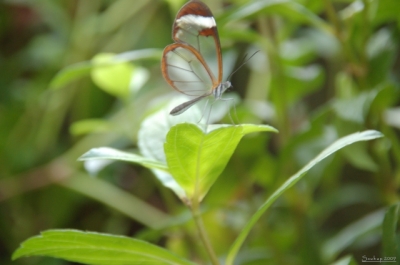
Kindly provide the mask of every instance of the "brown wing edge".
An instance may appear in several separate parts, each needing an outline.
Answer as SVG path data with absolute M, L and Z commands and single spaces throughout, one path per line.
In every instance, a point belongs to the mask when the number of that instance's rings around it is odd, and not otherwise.
M 197 0 L 192 0 L 183 6 L 178 12 L 174 21 L 186 15 L 193 15 L 193 14 L 206 17 L 213 17 L 212 13 L 208 6 L 202 2 Z M 214 27 L 205 29 L 199 32 L 199 35 L 207 37 L 212 36 L 214 40 L 217 52 L 218 66 L 218 78 L 216 81 L 213 77 L 213 82 L 214 88 L 218 86 L 222 81 L 223 72 L 223 68 L 221 48 L 217 27 Z M 172 38 L 175 42 L 180 43 L 185 43 L 174 37 L 179 29 L 175 21 L 173 26 L 172 34 Z
M 213 17 L 213 15 L 211 11 L 208 7 L 207 5 L 200 1 L 196 0 L 191 0 L 183 6 L 182 7 L 178 12 L 176 16 L 176 19 L 178 19 L 183 16 L 190 14 L 194 14 L 199 15 L 206 17 Z
M 217 83 L 217 87 L 219 83 L 216 82 L 215 78 L 211 71 L 209 67 L 202 56 L 196 49 L 189 45 L 187 45 L 183 43 L 175 43 L 169 45 L 164 49 L 162 59 L 161 66 L 162 74 L 164 78 L 168 83 L 171 87 L 172 87 L 177 91 L 186 95 L 189 95 L 184 92 L 180 90 L 174 85 L 173 80 L 170 79 L 168 75 L 168 64 L 166 59 L 166 55 L 168 52 L 172 52 L 175 48 L 181 47 L 188 50 L 192 52 L 204 67 L 209 75 L 212 81 L 213 85 L 213 90 L 214 90 L 216 86 L 214 85 Z

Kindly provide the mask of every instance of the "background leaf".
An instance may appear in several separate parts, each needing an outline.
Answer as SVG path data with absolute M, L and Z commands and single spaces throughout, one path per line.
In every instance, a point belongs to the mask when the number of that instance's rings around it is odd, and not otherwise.
M 331 264 L 334 265 L 356 265 L 358 264 L 356 260 L 352 257 L 350 256 L 346 256 L 333 263 Z
M 128 63 L 112 64 L 114 58 L 114 54 L 98 54 L 92 61 L 94 65 L 93 69 L 91 71 L 91 76 L 94 82 L 102 89 L 112 95 L 123 98 L 127 98 L 130 93 L 130 84 L 133 74 L 135 70 L 134 66 Z M 110 64 L 107 66 L 105 65 Z
M 379 210 L 362 218 L 351 224 L 346 227 L 341 231 L 331 238 L 324 244 L 322 249 L 324 257 L 329 260 L 338 256 L 345 248 L 350 246 L 362 238 L 374 231 L 377 231 L 381 224 L 383 220 L 383 210 Z
M 69 83 L 70 82 L 87 75 L 89 74 L 91 69 L 92 69 L 92 64 L 89 62 L 82 62 L 67 67 L 60 71 L 54 78 L 51 82 L 49 86 L 50 86 L 50 88 L 56 89 L 61 87 Z
M 398 243 L 398 235 L 397 228 L 399 217 L 399 204 L 395 204 L 390 206 L 385 215 L 382 225 L 383 234 L 382 232 L 383 241 L 383 257 L 398 257 L 399 252 Z

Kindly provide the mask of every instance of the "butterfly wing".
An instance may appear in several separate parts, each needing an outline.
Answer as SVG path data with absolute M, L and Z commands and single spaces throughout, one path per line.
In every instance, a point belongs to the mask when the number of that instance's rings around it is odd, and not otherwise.
M 192 0 L 182 7 L 177 15 L 173 26 L 172 37 L 176 43 L 167 46 L 164 51 L 162 61 L 162 68 L 163 76 L 172 87 L 182 93 L 189 95 L 197 96 L 211 93 L 222 81 L 222 59 L 219 39 L 215 21 L 211 12 L 205 4 L 196 0 Z M 213 74 L 217 72 L 217 77 Z M 217 61 L 215 64 L 215 57 Z
M 219 83 L 222 81 L 222 57 L 219 36 L 215 20 L 211 11 L 204 3 L 200 1 L 192 0 L 184 6 L 181 9 L 178 13 L 174 22 L 172 36 L 175 42 L 187 43 L 192 46 L 202 54 L 207 59 L 206 57 L 217 58 L 218 69 L 214 73 L 218 72 L 218 77 L 216 81 Z
M 212 73 L 210 69 L 201 54 L 191 46 L 181 43 L 176 43 L 169 45 L 165 48 L 162 60 L 162 72 L 165 79 L 173 88 L 182 93 L 191 96 L 197 96 L 202 95 L 210 91 L 213 86 L 214 81 Z

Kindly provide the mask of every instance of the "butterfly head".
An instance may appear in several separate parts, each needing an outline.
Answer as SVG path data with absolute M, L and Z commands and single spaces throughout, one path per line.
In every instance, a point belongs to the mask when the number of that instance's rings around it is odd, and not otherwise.
M 231 87 L 232 87 L 232 85 L 230 81 L 226 81 L 222 83 L 221 83 L 213 90 L 213 94 L 216 99 L 220 99 L 222 95 L 225 91 Z

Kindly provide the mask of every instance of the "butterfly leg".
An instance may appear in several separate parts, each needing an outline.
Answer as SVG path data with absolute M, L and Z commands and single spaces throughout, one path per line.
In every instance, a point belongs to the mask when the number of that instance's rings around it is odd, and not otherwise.
M 210 99 L 208 98 L 206 101 L 202 111 L 202 114 L 198 122 L 197 121 L 198 125 L 204 117 L 205 112 L 208 105 Z
M 215 103 L 215 99 L 213 102 L 211 102 L 209 110 L 207 117 L 206 123 L 205 126 L 206 126 L 205 133 L 207 133 L 209 122 L 212 110 L 213 104 Z M 207 102 L 208 104 L 208 101 Z
M 237 115 L 235 101 L 234 103 L 235 98 L 221 98 L 218 100 L 224 101 L 228 103 L 230 101 L 234 102 L 233 103 L 232 105 L 233 105 L 234 112 L 236 120 L 238 121 L 238 119 Z M 231 113 L 231 109 L 229 106 L 229 110 L 228 114 L 231 121 L 233 125 L 237 125 L 236 124 L 233 119 Z

